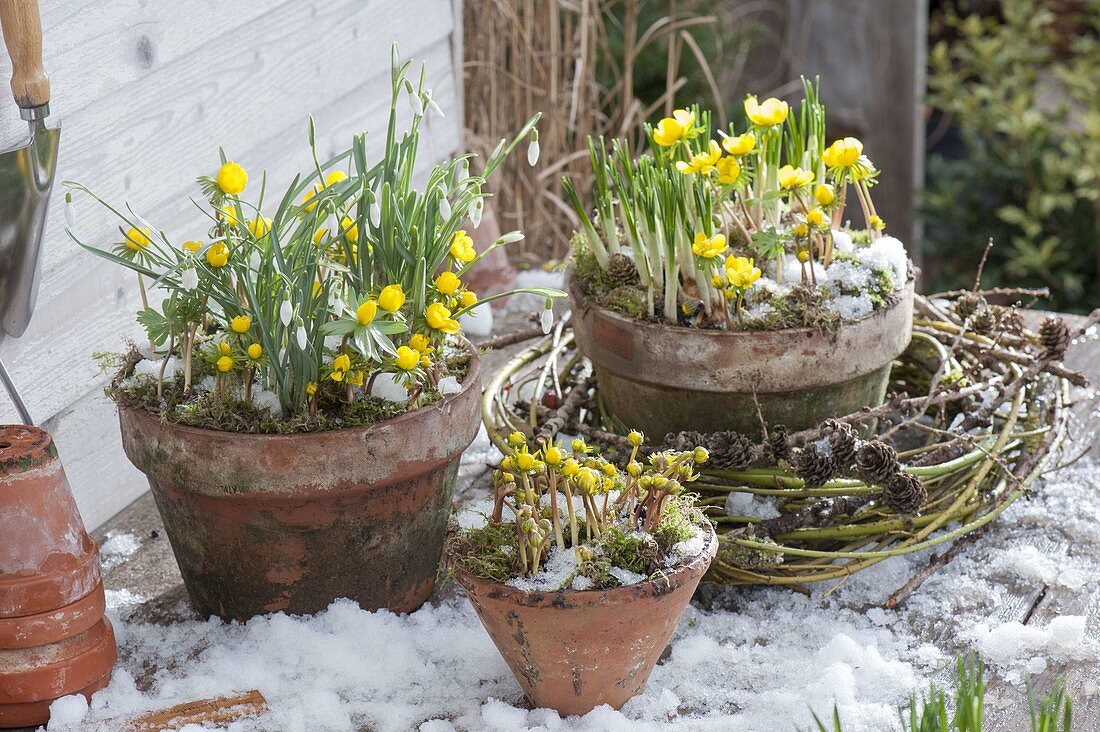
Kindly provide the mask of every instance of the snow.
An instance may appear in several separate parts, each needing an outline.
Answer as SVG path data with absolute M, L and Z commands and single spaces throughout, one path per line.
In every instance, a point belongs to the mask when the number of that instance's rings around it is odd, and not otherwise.
M 895 290 L 903 288 L 907 280 L 908 266 L 908 257 L 901 241 L 893 237 L 883 236 L 864 248 L 858 249 L 857 256 L 860 262 L 874 269 L 888 269 L 893 273 Z
M 543 567 L 538 573 L 531 577 L 514 578 L 507 581 L 508 585 L 527 592 L 543 592 L 562 590 L 578 570 L 578 566 L 575 553 L 571 548 L 563 549 L 552 548 Z
M 274 414 L 281 414 L 281 403 L 277 394 L 271 390 L 263 389 L 253 391 L 252 400 L 253 406 L 259 409 L 265 409 Z
M 839 252 L 848 252 L 854 249 L 852 238 L 847 231 L 832 229 L 832 236 L 835 250 Z
M 493 331 L 493 317 L 492 308 L 488 305 L 482 305 L 460 316 L 459 321 L 463 332 L 468 336 L 483 337 L 491 335 Z
M 728 515 L 767 519 L 778 517 L 780 514 L 773 500 L 765 497 L 743 492 L 731 491 L 727 496 L 725 503 L 725 510 Z
M 89 704 L 86 698 L 81 693 L 58 698 L 50 706 L 50 728 L 56 728 L 70 727 L 80 722 L 88 712 Z
M 854 320 L 870 314 L 874 308 L 871 298 L 868 294 L 862 293 L 858 295 L 839 295 L 828 300 L 826 305 L 836 312 L 845 320 Z
M 103 571 L 113 568 L 124 561 L 140 548 L 140 541 L 131 533 L 119 533 L 112 531 L 107 533 L 107 538 L 100 546 L 100 554 Z
M 131 378 L 144 377 L 158 378 L 163 361 L 160 359 L 151 360 L 146 358 L 139 361 L 135 364 Z M 182 373 L 183 363 L 182 359 L 172 356 L 168 361 L 164 369 L 163 379 L 168 380 L 173 379 L 178 369 Z
M 624 586 L 638 584 L 646 579 L 645 575 L 623 568 L 615 566 L 610 569 L 609 573 L 619 581 Z
M 272 709 L 267 716 L 231 725 L 232 732 L 319 730 L 596 730 L 809 729 L 812 710 L 827 718 L 836 702 L 847 732 L 875 732 L 896 727 L 898 705 L 914 692 L 923 693 L 931 677 L 944 684 L 952 673 L 956 651 L 982 650 L 990 666 L 985 677 L 1017 685 L 1020 700 L 1028 677 L 1069 662 L 1083 665 L 1100 663 L 1100 646 L 1085 633 L 1086 598 L 1062 595 L 1061 613 L 1020 626 L 1017 598 L 1030 597 L 1047 582 L 1069 588 L 1095 583 L 1092 558 L 1100 548 L 1100 463 L 1086 459 L 1052 474 L 1030 499 L 1016 502 L 984 537 L 932 577 L 896 612 L 881 608 L 886 595 L 926 563 L 930 552 L 884 561 L 839 583 L 814 585 L 810 596 L 766 586 L 711 589 L 681 619 L 666 659 L 657 666 L 643 692 L 618 712 L 603 706 L 580 718 L 561 719 L 549 710 L 527 710 L 519 686 L 463 596 L 450 594 L 412 614 L 370 613 L 343 599 L 314 617 L 263 616 L 242 624 L 192 620 L 163 625 L 144 621 L 129 596 L 108 592 L 109 612 L 120 642 L 120 663 L 108 688 L 96 694 L 84 716 L 76 700 L 61 701 L 51 730 L 67 729 L 61 722 L 76 720 L 82 731 L 98 732 L 94 721 L 170 706 L 184 701 L 260 689 Z M 553 559 L 558 576 L 568 577 L 571 551 Z
M 438 381 L 437 388 L 442 395 L 448 395 L 457 393 L 461 391 L 461 385 L 455 376 L 445 376 Z
M 384 373 L 380 373 L 374 380 L 370 390 L 370 395 L 389 402 L 399 403 L 407 401 L 408 397 L 408 393 L 403 383 L 403 378 L 394 374 Z

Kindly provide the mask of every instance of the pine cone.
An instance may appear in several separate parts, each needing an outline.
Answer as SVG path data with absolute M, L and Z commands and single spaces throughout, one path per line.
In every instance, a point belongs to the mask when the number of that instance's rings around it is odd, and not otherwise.
M 668 433 L 664 439 L 664 443 L 667 448 L 680 452 L 687 452 L 692 451 L 697 447 L 707 447 L 707 441 L 706 436 L 699 432 L 695 431 L 682 431 L 678 433 Z
M 827 455 L 819 451 L 817 445 L 813 443 L 795 454 L 792 463 L 797 475 L 804 480 L 806 489 L 818 488 L 836 476 L 836 468 L 831 454 Z
M 975 312 L 970 322 L 971 328 L 976 332 L 983 335 L 989 335 L 994 331 L 997 325 L 997 320 L 993 310 L 987 306 Z
M 621 252 L 617 252 L 610 257 L 606 271 L 608 276 L 616 286 L 633 285 L 639 283 L 640 280 L 637 268 L 633 259 Z
M 753 442 L 743 435 L 733 431 L 721 431 L 712 434 L 706 444 L 710 456 L 709 461 L 712 466 L 719 469 L 738 470 L 748 467 L 755 459 Z
M 1049 316 L 1043 321 L 1039 331 L 1040 343 L 1044 350 L 1043 357 L 1053 361 L 1061 361 L 1070 342 L 1070 330 L 1062 317 Z
M 924 504 L 928 497 L 927 490 L 920 479 L 911 473 L 900 471 L 890 478 L 884 485 L 884 503 L 898 513 L 907 514 L 917 513 Z
M 855 460 L 855 469 L 858 476 L 867 484 L 883 486 L 895 475 L 902 470 L 895 449 L 878 439 L 862 443 L 857 452 Z
M 975 293 L 965 293 L 957 298 L 954 303 L 954 309 L 957 315 L 964 321 L 980 310 L 987 308 L 987 302 L 982 295 Z
M 841 474 L 847 474 L 851 472 L 859 445 L 859 441 L 852 427 L 847 423 L 831 419 L 824 423 L 825 432 L 829 437 L 829 441 L 832 451 L 832 458 L 837 470 Z
M 785 460 L 789 462 L 791 457 L 790 446 L 788 440 L 789 436 L 789 432 L 786 426 L 781 425 L 774 425 L 768 432 L 768 436 L 766 444 L 767 453 L 777 464 L 781 461 Z
M 1025 324 L 1024 320 L 1019 311 L 1014 307 L 1002 307 L 994 306 L 994 313 L 998 316 L 998 320 L 1002 328 L 1006 331 L 1013 334 L 1019 334 L 1023 331 Z

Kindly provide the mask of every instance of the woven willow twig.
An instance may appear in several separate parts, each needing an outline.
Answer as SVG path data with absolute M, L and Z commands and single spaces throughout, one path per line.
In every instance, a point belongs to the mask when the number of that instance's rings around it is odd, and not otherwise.
M 882 488 L 848 476 L 809 489 L 786 463 L 737 471 L 711 469 L 693 486 L 720 534 L 721 549 L 711 569 L 711 579 L 734 584 L 770 584 L 796 587 L 806 583 L 841 579 L 884 560 L 951 542 L 987 526 L 1017 500 L 1050 465 L 1065 436 L 1070 385 L 1084 380 L 1053 361 L 1052 353 L 1043 350 L 1040 335 L 1021 330 L 993 338 L 970 332 L 949 306 L 918 298 L 917 311 L 925 314 L 914 327 L 913 342 L 934 355 L 931 364 L 912 348 L 894 366 L 894 381 L 911 391 L 890 396 L 885 405 L 838 417 L 849 424 L 878 424 L 879 433 L 895 440 L 901 432 L 922 437 L 924 443 L 899 453 L 906 471 L 920 478 L 929 495 L 917 515 L 898 514 L 882 502 Z M 592 394 L 588 362 L 577 354 L 570 330 L 556 337 L 546 337 L 514 358 L 492 377 L 484 395 L 483 414 L 491 440 L 503 448 L 505 434 L 517 428 L 547 438 L 558 432 L 585 435 L 587 440 L 620 452 L 624 442 L 612 420 L 600 410 L 597 385 Z M 771 520 L 727 514 L 725 508 L 730 493 L 748 494 L 774 501 L 781 515 Z M 538 393 L 549 358 L 558 361 L 565 412 L 541 407 Z M 987 423 L 963 433 L 949 423 L 956 414 L 988 414 Z M 792 446 L 804 445 L 823 436 L 819 427 L 790 435 Z M 912 392 L 921 383 L 924 393 Z

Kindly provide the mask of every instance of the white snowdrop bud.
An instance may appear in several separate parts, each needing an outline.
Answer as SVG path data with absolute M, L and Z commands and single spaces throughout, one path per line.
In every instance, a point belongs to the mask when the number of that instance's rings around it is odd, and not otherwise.
M 484 209 L 484 205 L 482 199 L 478 198 L 471 205 L 468 214 L 470 220 L 473 228 L 476 229 L 480 226 Z
M 429 95 L 427 100 L 429 109 L 435 114 L 441 118 L 445 118 L 445 114 L 441 108 L 431 95 Z
M 439 208 L 440 216 L 445 220 L 450 218 L 452 213 L 452 209 L 445 190 L 441 186 L 439 189 Z
M 284 300 L 281 304 L 279 314 L 281 323 L 285 326 L 289 326 L 293 316 L 293 306 L 289 300 Z
M 76 215 L 75 206 L 73 202 L 71 193 L 66 193 L 66 201 L 64 209 L 64 214 L 67 228 L 72 229 L 75 227 L 76 219 Z
M 380 207 L 376 200 L 371 202 L 369 213 L 370 221 L 373 226 L 376 227 L 380 226 L 381 214 Z
M 299 324 L 297 328 L 296 333 L 296 338 L 299 349 L 304 351 L 307 343 L 307 332 L 303 325 Z
M 499 239 L 503 245 L 511 244 L 523 240 L 525 236 L 522 231 L 517 230 L 506 233 Z
M 198 286 L 198 275 L 196 270 L 190 268 L 183 271 L 181 275 L 181 284 L 182 288 L 188 291 L 192 291 Z
M 410 106 L 415 116 L 423 116 L 424 110 L 423 101 L 420 96 L 420 94 L 412 90 L 409 95 L 409 100 Z
M 327 216 L 325 222 L 325 227 L 330 231 L 333 238 L 339 237 L 341 232 L 341 227 L 340 222 L 334 213 L 330 212 Z
M 540 153 L 540 148 L 537 130 L 533 130 L 531 136 L 527 152 L 527 159 L 529 166 L 534 167 L 538 161 Z
M 553 324 L 553 314 L 552 301 L 548 298 L 546 301 L 545 306 L 540 315 L 540 324 L 544 334 L 549 334 Z
M 261 263 L 261 259 L 259 251 L 253 250 L 250 256 L 249 263 L 251 270 L 258 270 Z
M 454 178 L 454 183 L 456 187 L 469 177 L 469 162 L 467 159 L 463 159 L 455 169 Z

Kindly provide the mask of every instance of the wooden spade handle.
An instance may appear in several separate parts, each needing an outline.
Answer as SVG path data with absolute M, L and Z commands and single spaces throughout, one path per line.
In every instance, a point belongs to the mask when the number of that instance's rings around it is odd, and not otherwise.
M 40 107 L 50 102 L 50 83 L 42 62 L 42 32 L 38 0 L 0 0 L 0 22 L 2 26 L 4 39 L 11 59 L 13 70 L 11 83 L 14 99 L 20 108 L 25 109 Z

